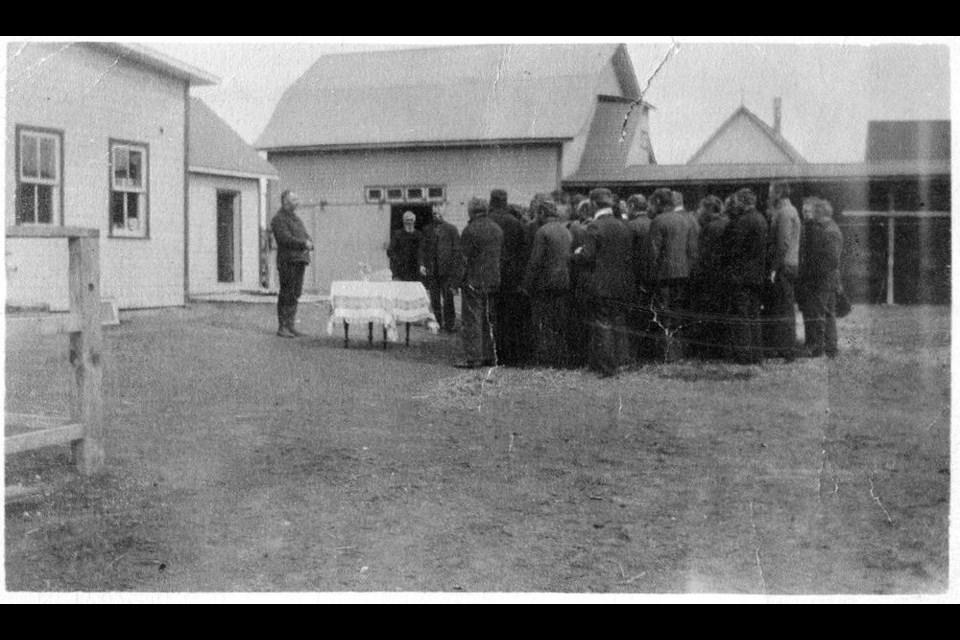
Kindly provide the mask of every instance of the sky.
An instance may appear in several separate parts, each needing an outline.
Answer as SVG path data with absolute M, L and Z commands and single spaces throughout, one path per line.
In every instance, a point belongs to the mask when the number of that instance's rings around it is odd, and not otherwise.
M 784 41 L 770 37 L 743 41 L 695 41 L 685 37 L 646 37 L 604 38 L 626 44 L 641 87 L 647 86 L 645 98 L 657 108 L 651 113 L 650 134 L 659 164 L 685 163 L 706 140 L 742 103 L 771 125 L 773 98 L 782 97 L 782 128 L 784 135 L 809 162 L 857 162 L 863 160 L 868 119 L 949 119 L 951 104 L 950 52 L 960 40 L 812 39 Z M 220 77 L 220 85 L 192 89 L 251 144 L 263 130 L 283 92 L 321 55 L 402 46 L 445 46 L 479 41 L 474 38 L 408 38 L 385 41 L 354 37 L 350 39 L 302 42 L 293 40 L 145 40 L 148 45 Z M 554 38 L 549 41 L 573 41 L 567 38 Z

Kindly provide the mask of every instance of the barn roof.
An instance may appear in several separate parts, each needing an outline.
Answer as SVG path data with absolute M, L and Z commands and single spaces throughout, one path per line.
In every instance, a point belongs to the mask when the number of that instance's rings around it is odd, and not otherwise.
M 741 105 L 707 140 L 693 155 L 688 163 L 693 164 L 697 163 L 707 150 L 717 142 L 723 135 L 728 130 L 740 119 L 744 119 L 766 136 L 783 155 L 785 162 L 800 163 L 807 162 L 803 157 L 784 137 L 745 106 Z
M 868 128 L 866 158 L 867 162 L 946 160 L 950 159 L 951 130 L 949 120 L 913 120 L 911 121 L 869 121 Z
M 278 177 L 277 172 L 273 166 L 259 156 L 258 152 L 245 141 L 203 101 L 191 96 L 189 126 L 189 167 L 192 172 L 257 177 Z
M 640 89 L 624 45 L 606 43 L 541 45 L 515 44 L 441 47 L 353 53 L 323 56 L 284 93 L 256 146 L 265 150 L 354 146 L 386 146 L 471 144 L 507 141 L 538 141 L 571 139 L 587 126 L 596 102 L 601 69 L 611 60 L 624 97 L 638 98 Z

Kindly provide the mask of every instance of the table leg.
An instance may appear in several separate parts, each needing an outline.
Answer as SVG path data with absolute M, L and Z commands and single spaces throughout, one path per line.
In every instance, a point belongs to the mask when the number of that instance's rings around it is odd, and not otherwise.
M 386 350 L 387 348 L 387 330 L 385 325 L 383 328 L 383 349 Z
M 371 322 L 369 323 L 368 324 L 368 341 L 372 346 L 373 340 L 373 323 Z
M 409 322 L 407 322 L 406 325 L 406 336 L 405 343 L 407 347 L 409 347 L 410 339 L 410 326 L 411 326 Z
M 344 344 L 345 348 L 349 348 L 349 325 L 345 320 L 344 322 L 344 340 L 345 340 Z

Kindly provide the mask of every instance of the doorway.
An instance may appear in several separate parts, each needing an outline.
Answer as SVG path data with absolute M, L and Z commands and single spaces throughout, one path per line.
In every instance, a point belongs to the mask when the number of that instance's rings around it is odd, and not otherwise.
M 240 268 L 241 251 L 240 224 L 240 192 L 218 190 L 216 198 L 217 216 L 216 228 L 217 232 L 217 278 L 219 283 L 233 283 L 239 281 L 241 277 Z

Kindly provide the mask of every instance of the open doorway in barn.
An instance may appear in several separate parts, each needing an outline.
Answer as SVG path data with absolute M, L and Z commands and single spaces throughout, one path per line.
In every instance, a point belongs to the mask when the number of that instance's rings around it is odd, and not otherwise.
M 416 216 L 416 221 L 415 228 L 421 231 L 432 222 L 432 205 L 428 204 L 397 204 L 391 205 L 390 228 L 390 234 L 397 230 L 402 229 L 403 225 L 402 219 L 403 215 L 406 211 L 412 211 Z
M 219 283 L 230 283 L 237 282 L 240 277 L 240 204 L 240 192 L 232 191 L 218 190 L 216 199 L 217 257 L 217 278 Z

